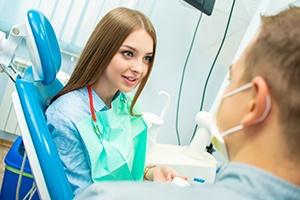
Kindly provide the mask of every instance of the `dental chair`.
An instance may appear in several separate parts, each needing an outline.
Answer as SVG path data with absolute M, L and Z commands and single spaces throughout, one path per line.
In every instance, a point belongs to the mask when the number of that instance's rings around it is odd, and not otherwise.
M 41 12 L 34 10 L 29 10 L 27 14 L 27 19 L 25 24 L 17 25 L 12 28 L 7 40 L 0 42 L 0 49 L 3 53 L 0 56 L 1 67 L 11 78 L 15 83 L 16 90 L 12 95 L 13 104 L 15 108 L 23 142 L 27 155 L 40 199 L 74 199 L 72 190 L 65 173 L 54 142 L 47 127 L 44 113 L 48 105 L 50 100 L 63 86 L 56 77 L 61 65 L 61 57 L 59 45 L 53 29 L 49 21 Z M 20 43 L 21 39 L 25 39 L 29 52 L 30 57 L 33 65 L 27 69 L 22 77 L 15 73 L 11 65 L 17 47 Z

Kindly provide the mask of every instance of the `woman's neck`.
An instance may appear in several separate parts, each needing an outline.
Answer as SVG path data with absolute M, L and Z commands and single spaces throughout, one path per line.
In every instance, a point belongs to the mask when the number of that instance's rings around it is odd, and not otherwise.
M 111 108 L 111 103 L 114 97 L 114 96 L 117 91 L 107 89 L 106 87 L 101 87 L 98 85 L 97 84 L 93 84 L 92 86 L 91 84 L 91 87 L 95 92 L 101 99 L 108 108 Z

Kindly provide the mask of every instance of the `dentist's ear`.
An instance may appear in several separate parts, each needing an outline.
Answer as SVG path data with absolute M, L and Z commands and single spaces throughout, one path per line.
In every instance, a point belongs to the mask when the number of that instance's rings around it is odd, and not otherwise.
M 253 92 L 252 98 L 249 101 L 247 107 L 247 113 L 243 118 L 241 124 L 245 127 L 258 123 L 262 120 L 264 120 L 268 113 L 270 109 L 269 106 L 270 106 L 269 91 L 268 85 L 264 78 L 260 76 L 257 76 L 252 80 L 253 86 L 252 90 Z

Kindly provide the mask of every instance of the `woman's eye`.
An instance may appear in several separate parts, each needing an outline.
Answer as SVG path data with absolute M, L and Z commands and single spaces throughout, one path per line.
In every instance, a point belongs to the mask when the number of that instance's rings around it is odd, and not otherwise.
M 143 59 L 148 63 L 152 61 L 152 57 L 151 56 L 147 56 Z
M 133 56 L 132 52 L 128 51 L 123 51 L 122 54 L 127 57 L 132 57 Z

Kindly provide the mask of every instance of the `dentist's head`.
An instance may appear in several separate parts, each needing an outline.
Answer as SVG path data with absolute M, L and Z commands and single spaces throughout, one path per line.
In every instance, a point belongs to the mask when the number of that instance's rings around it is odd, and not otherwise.
M 281 175 L 282 169 L 291 168 L 295 164 L 295 160 L 300 166 L 300 133 L 299 129 L 300 113 L 300 10 L 292 8 L 288 11 L 285 11 L 274 17 L 262 17 L 262 23 L 260 31 L 248 46 L 238 61 L 230 67 L 230 82 L 224 94 L 216 115 L 216 124 L 218 128 L 212 126 L 212 133 L 217 137 L 212 140 L 216 147 L 225 157 L 228 156 L 231 161 L 240 162 L 251 164 Z M 278 167 L 280 164 L 282 168 Z

